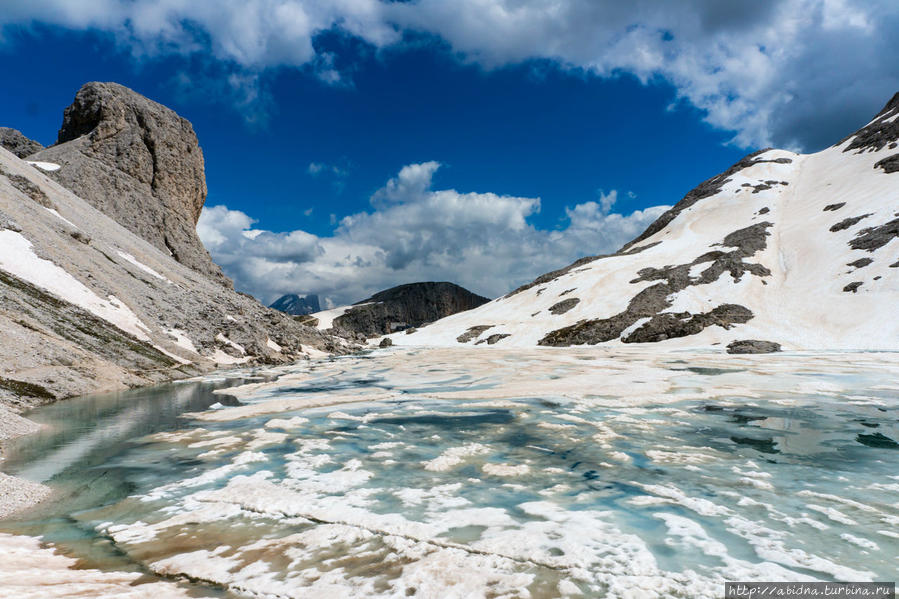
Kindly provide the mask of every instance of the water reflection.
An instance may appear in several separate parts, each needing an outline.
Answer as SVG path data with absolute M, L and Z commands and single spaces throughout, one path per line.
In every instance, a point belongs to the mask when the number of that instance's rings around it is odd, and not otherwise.
M 176 385 L 69 401 L 44 408 L 34 416 L 51 428 L 14 445 L 5 469 L 33 480 L 50 481 L 60 490 L 60 499 L 3 528 L 46 537 L 94 566 L 186 575 L 252 593 L 296 596 L 328 589 L 401 596 L 456 570 L 491 588 L 526 589 L 530 597 L 554 597 L 565 587 L 598 597 L 640 577 L 668 587 L 663 596 L 703 596 L 727 577 L 860 579 L 894 575 L 899 538 L 885 534 L 899 523 L 895 439 L 899 439 L 895 409 L 821 394 L 774 393 L 762 398 L 706 387 L 706 398 L 682 393 L 700 378 L 718 381 L 753 374 L 741 368 L 690 367 L 682 386 L 661 400 L 617 405 L 606 396 L 517 396 L 502 402 L 474 401 L 486 377 L 445 368 L 424 369 L 413 378 L 400 378 L 369 360 L 312 367 L 308 381 L 268 390 L 254 401 L 390 388 L 397 391 L 393 401 L 341 405 L 221 421 L 191 421 L 182 415 L 237 401 L 211 391 L 251 379 Z M 465 402 L 424 397 L 421 390 L 465 385 L 476 396 Z

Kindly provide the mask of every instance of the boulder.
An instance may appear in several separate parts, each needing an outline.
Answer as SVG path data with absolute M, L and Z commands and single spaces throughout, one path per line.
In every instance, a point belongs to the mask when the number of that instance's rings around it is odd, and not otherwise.
M 732 354 L 759 354 L 780 352 L 781 348 L 780 344 L 773 342 L 761 340 L 739 340 L 731 342 L 727 347 L 727 353 Z

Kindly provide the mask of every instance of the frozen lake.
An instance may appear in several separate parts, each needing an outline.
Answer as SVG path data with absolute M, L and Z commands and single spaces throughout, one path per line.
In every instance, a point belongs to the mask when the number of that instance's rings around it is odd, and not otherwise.
M 237 373 L 202 381 L 64 401 L 29 415 L 50 428 L 13 444 L 4 471 L 57 487 L 58 499 L 15 522 L 0 522 L 0 530 L 42 537 L 85 567 L 144 573 L 147 581 L 170 576 L 195 596 L 313 597 L 721 597 L 725 580 L 896 580 L 899 566 L 899 355 L 892 353 L 816 353 L 737 356 L 697 352 L 650 353 L 644 349 L 486 350 L 407 348 Z

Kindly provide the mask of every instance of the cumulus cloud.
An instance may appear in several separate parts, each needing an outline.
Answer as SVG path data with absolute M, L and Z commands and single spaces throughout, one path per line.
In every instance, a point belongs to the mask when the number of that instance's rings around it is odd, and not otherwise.
M 221 0 L 215 3 L 184 0 L 6 0 L 0 13 L 0 27 L 25 26 L 39 22 L 80 29 L 89 28 L 111 32 L 120 43 L 139 55 L 202 54 L 245 70 L 248 75 L 235 74 L 238 102 L 253 95 L 243 84 L 261 85 L 253 78 L 267 69 L 283 67 L 311 68 L 327 83 L 340 83 L 343 77 L 334 67 L 334 55 L 317 50 L 314 41 L 322 32 L 335 31 L 358 38 L 378 49 L 401 45 L 407 32 L 419 32 L 443 38 L 457 55 L 491 68 L 545 58 L 561 66 L 608 78 L 629 72 L 645 82 L 663 80 L 675 86 L 679 98 L 703 110 L 710 125 L 734 132 L 734 142 L 742 146 L 776 145 L 794 148 L 815 148 L 834 141 L 866 120 L 899 86 L 899 35 L 899 5 L 893 0 L 714 0 L 603 2 L 588 0 L 424 0 L 409 2 L 370 0 Z
M 436 162 L 407 165 L 371 197 L 372 211 L 349 215 L 338 221 L 332 236 L 318 237 L 302 231 L 276 233 L 252 228 L 255 222 L 248 214 L 221 206 L 205 207 L 198 223 L 198 233 L 212 255 L 239 288 L 269 303 L 284 293 L 319 293 L 327 302 L 337 305 L 358 301 L 382 289 L 398 284 L 426 280 L 449 280 L 493 298 L 547 271 L 558 268 L 588 253 L 610 253 L 641 232 L 668 207 L 658 206 L 625 215 L 611 212 L 618 192 L 601 193 L 598 201 L 590 201 L 565 209 L 565 228 L 549 231 L 535 228 L 527 219 L 539 211 L 541 199 L 432 189 L 431 178 L 440 165 Z

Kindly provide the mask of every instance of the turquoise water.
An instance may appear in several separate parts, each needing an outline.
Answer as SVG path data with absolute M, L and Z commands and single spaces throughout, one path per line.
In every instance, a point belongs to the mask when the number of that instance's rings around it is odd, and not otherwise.
M 311 596 L 439 596 L 448 588 L 458 596 L 625 596 L 627 589 L 646 588 L 646 596 L 716 596 L 724 579 L 795 580 L 895 580 L 899 567 L 899 417 L 895 391 L 882 373 L 804 373 L 794 376 L 852 386 L 852 394 L 795 391 L 793 379 L 763 397 L 740 395 L 740 386 L 760 375 L 742 368 L 686 367 L 672 359 L 665 365 L 676 383 L 665 401 L 615 402 L 599 396 L 517 396 L 500 400 L 460 401 L 428 397 L 433 390 L 485 393 L 500 384 L 494 379 L 450 367 L 396 380 L 378 359 L 347 358 L 316 367 L 307 379 L 272 389 L 244 403 L 351 393 L 393 392 L 389 399 L 208 421 L 183 415 L 207 411 L 215 402 L 236 407 L 238 401 L 212 389 L 262 379 L 251 374 L 218 382 L 188 383 L 66 401 L 36 411 L 31 417 L 51 428 L 13 444 L 3 470 L 59 488 L 58 500 L 0 529 L 45 537 L 89 566 L 191 578 L 204 595 Z

